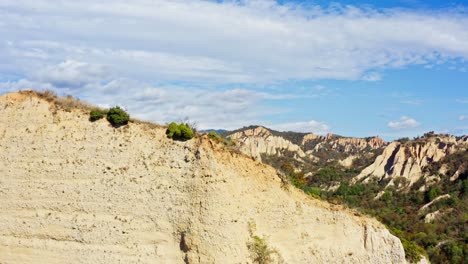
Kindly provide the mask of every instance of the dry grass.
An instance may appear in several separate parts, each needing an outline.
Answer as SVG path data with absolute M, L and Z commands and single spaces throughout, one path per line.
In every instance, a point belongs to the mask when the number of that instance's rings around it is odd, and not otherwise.
M 42 99 L 46 100 L 58 109 L 70 112 L 75 109 L 82 110 L 86 112 L 89 112 L 96 109 L 103 110 L 102 108 L 89 104 L 80 100 L 69 95 L 65 97 L 60 97 L 53 91 L 49 90 L 41 91 L 27 90 L 23 90 L 18 93 L 25 94 L 35 96 Z M 130 122 L 135 124 L 139 124 L 148 129 L 166 128 L 168 126 L 154 123 L 148 121 L 144 121 L 137 119 L 131 119 Z
M 59 97 L 54 91 L 48 90 L 44 91 L 26 91 L 26 92 L 35 94 L 38 97 L 44 99 L 58 108 L 65 111 L 70 112 L 74 109 L 79 109 L 85 111 L 90 111 L 93 109 L 101 109 L 91 105 L 85 102 L 81 101 L 77 98 L 72 97 L 74 96 L 69 95 L 65 97 Z
M 137 119 L 133 119 L 133 117 L 130 121 L 130 123 L 133 123 L 142 125 L 146 128 L 151 129 L 163 128 L 167 128 L 167 125 L 163 125 L 154 123 L 148 121 L 144 121 Z

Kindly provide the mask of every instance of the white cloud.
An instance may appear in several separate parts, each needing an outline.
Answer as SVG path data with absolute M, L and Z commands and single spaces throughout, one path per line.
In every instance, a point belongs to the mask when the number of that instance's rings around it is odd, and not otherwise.
M 90 64 L 88 63 L 71 60 L 67 60 L 58 64 L 42 69 L 37 72 L 35 77 L 42 82 L 49 83 L 55 86 L 60 88 L 73 87 L 81 87 L 87 84 L 104 80 L 109 77 L 110 77 L 104 66 Z
M 0 82 L 0 91 L 7 92 L 33 88 L 37 90 L 55 90 L 60 96 L 69 94 L 87 102 L 105 107 L 118 105 L 127 109 L 132 117 L 164 124 L 173 121 L 186 121 L 195 122 L 199 129 L 217 128 L 234 129 L 250 124 L 260 124 L 262 119 L 266 116 L 278 114 L 284 110 L 263 104 L 264 100 L 279 100 L 292 98 L 295 96 L 288 94 L 274 94 L 247 89 L 233 88 L 223 90 L 211 88 L 206 88 L 171 86 L 155 86 L 127 79 L 116 79 L 102 84 L 98 82 L 87 83 L 78 90 L 74 88 L 59 88 L 49 83 L 24 79 L 16 82 Z
M 270 128 L 280 131 L 290 131 L 307 133 L 311 133 L 323 135 L 329 132 L 330 130 L 330 126 L 325 123 L 313 120 L 309 121 L 303 122 L 301 122 L 282 123 L 282 124 L 269 125 Z
M 468 116 L 466 115 L 462 115 L 460 116 L 459 117 L 460 122 L 461 121 L 468 120 Z
M 465 62 L 468 58 L 468 15 L 454 11 L 429 11 L 381 10 L 335 5 L 329 8 L 289 4 L 284 6 L 270 0 L 210 1 L 180 0 L 176 1 L 156 0 L 104 0 L 98 1 L 0 0 L 0 7 L 0 79 L 0 93 L 25 88 L 54 90 L 61 94 L 70 94 L 95 104 L 105 105 L 122 104 L 135 116 L 148 120 L 166 122 L 187 117 L 198 122 L 200 128 L 235 128 L 249 124 L 259 124 L 264 116 L 273 116 L 284 109 L 268 107 L 265 101 L 297 98 L 301 94 L 277 93 L 262 88 L 276 85 L 270 84 L 285 81 L 331 79 L 377 81 L 383 78 L 385 70 L 419 64 L 429 67 L 457 60 Z M 283 128 L 320 133 L 327 133 L 329 128 L 325 123 L 311 121 L 286 124 Z M 318 97 L 330 93 L 330 89 L 316 86 L 314 96 L 310 91 L 302 97 Z M 395 126 L 408 121 L 390 122 Z M 250 87 L 241 89 L 231 87 Z
M 418 122 L 414 119 L 410 117 L 406 116 L 402 116 L 399 121 L 391 121 L 387 123 L 387 126 L 393 129 L 400 129 L 415 128 L 420 126 L 420 123 Z
M 468 59 L 468 19 L 466 14 L 449 11 L 426 12 L 395 10 L 380 10 L 334 5 L 329 8 L 289 4 L 283 5 L 267 0 L 222 2 L 186 0 L 175 1 L 155 0 L 135 0 L 130 2 L 121 0 L 82 1 L 14 0 L 1 0 L 0 5 L 0 33 L 3 37 L 0 47 L 0 69 L 15 71 L 26 76 L 37 69 L 51 67 L 62 61 L 77 61 L 94 65 L 107 65 L 111 71 L 121 77 L 147 81 L 181 81 L 203 83 L 264 83 L 295 79 L 339 79 L 376 81 L 382 79 L 381 72 L 387 69 L 416 64 L 432 65 L 458 58 Z

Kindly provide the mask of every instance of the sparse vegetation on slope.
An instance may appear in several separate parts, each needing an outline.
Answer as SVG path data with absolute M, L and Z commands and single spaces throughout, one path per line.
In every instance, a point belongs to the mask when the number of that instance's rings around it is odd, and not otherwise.
M 223 142 L 224 141 L 222 137 L 218 135 L 215 131 L 210 131 L 208 134 L 208 135 L 210 138 L 220 142 Z
M 432 263 L 466 263 L 468 252 L 468 226 L 467 222 L 468 202 L 468 150 L 462 150 L 448 155 L 438 162 L 429 161 L 428 166 L 422 168 L 425 175 L 432 175 L 436 178 L 428 183 L 424 177 L 411 186 L 409 180 L 403 177 L 393 177 L 393 185 L 389 185 L 391 178 L 371 178 L 366 182 L 358 182 L 353 184 L 352 180 L 365 168 L 374 162 L 377 156 L 382 153 L 384 149 L 377 149 L 354 159 L 351 168 L 344 167 L 335 161 L 342 156 L 332 156 L 333 150 L 327 153 L 323 152 L 313 153 L 319 160 L 296 159 L 293 153 L 283 152 L 281 156 L 262 154 L 262 161 L 275 167 L 284 173 L 292 185 L 315 197 L 319 197 L 333 203 L 344 204 L 361 212 L 375 217 L 386 225 L 392 233 L 400 238 L 404 247 L 408 261 L 417 262 L 423 255 L 427 255 Z M 439 135 L 429 132 L 423 136 L 411 140 L 406 138 L 398 140 L 407 146 L 427 144 L 436 141 L 442 148 L 446 144 L 442 140 L 450 135 Z M 434 202 L 427 209 L 420 211 L 422 207 L 432 201 Z
M 256 226 L 253 222 L 249 222 L 249 232 L 251 240 L 247 243 L 247 247 L 249 250 L 251 259 L 253 263 L 262 264 L 269 264 L 274 262 L 274 256 L 277 255 L 277 263 L 282 263 L 282 260 L 277 251 L 269 247 L 264 238 L 262 238 L 254 234 L 256 230 Z
M 49 102 L 53 104 L 57 109 L 61 109 L 65 111 L 69 112 L 74 109 L 79 109 L 83 110 L 88 111 L 94 108 L 93 106 L 82 101 L 68 94 L 66 97 L 59 97 L 53 90 L 37 91 L 25 90 L 20 92 L 21 93 L 32 94 Z
M 358 263 L 370 259 L 383 263 L 402 263 L 404 258 L 400 242 L 375 221 L 366 217 L 357 217 L 340 206 L 331 208 L 325 202 L 311 201 L 299 192 L 285 190 L 273 169 L 244 156 L 228 152 L 226 146 L 205 136 L 182 144 L 167 139 L 165 127 L 152 128 L 146 124 L 132 123 L 131 129 L 114 129 L 102 120 L 93 124 L 86 121 L 91 109 L 84 111 L 77 109 L 67 112 L 33 95 L 12 94 L 0 97 L 0 118 L 6 125 L 2 127 L 0 168 L 11 168 L 2 172 L 4 206 L 7 210 L 0 210 L 0 217 L 9 236 L 0 237 L 0 245 L 12 254 L 0 254 L 0 262 L 15 263 L 25 258 L 42 262 L 81 260 L 87 263 L 110 262 L 152 262 L 161 263 L 194 262 L 209 263 L 223 258 L 236 263 L 259 262 L 270 259 L 276 264 L 282 256 L 289 263 L 322 263 L 328 259 L 351 259 Z M 362 234 L 369 227 L 376 230 L 368 234 L 374 245 L 371 249 L 363 247 Z M 244 225 L 250 218 L 259 222 L 259 229 L 253 234 L 248 233 Z M 142 233 L 151 234 L 151 244 L 165 250 L 148 250 L 141 238 Z M 45 234 L 36 226 L 55 226 Z M 29 204 L 25 211 L 23 199 L 38 201 Z M 75 218 L 69 215 L 78 213 L 81 220 L 77 223 Z M 329 236 L 333 243 L 325 243 L 322 238 Z M 94 223 L 100 228 L 86 228 Z M 114 248 L 123 248 L 127 250 L 116 252 Z M 334 248 L 334 242 L 344 246 Z M 38 209 L 40 214 L 30 218 Z M 293 223 L 278 227 L 279 223 Z M 66 246 L 73 241 L 73 249 Z M 26 220 L 27 225 L 17 229 Z M 13 211 L 22 213 L 10 215 Z M 258 254 L 252 255 L 250 249 Z
M 414 262 L 418 261 L 421 255 L 426 251 L 432 263 L 464 263 L 465 259 L 459 256 L 466 256 L 468 252 L 467 242 L 468 238 L 466 234 L 468 233 L 466 214 L 468 210 L 467 179 L 466 170 L 457 181 L 451 181 L 446 175 L 436 186 L 432 186 L 423 192 L 418 190 L 424 181 L 416 183 L 408 192 L 402 192 L 393 187 L 387 187 L 387 181 L 371 181 L 367 183 L 350 184 L 351 176 L 342 177 L 340 187 L 335 191 L 322 190 L 321 197 L 335 203 L 342 203 L 359 210 L 364 213 L 374 216 L 389 227 L 393 234 L 400 238 L 405 249 L 407 260 Z M 430 211 L 424 212 L 419 212 L 420 208 L 428 202 L 433 201 L 437 196 L 449 193 L 451 198 L 439 200 L 431 206 Z M 429 212 L 438 210 L 442 213 L 439 218 L 427 222 L 424 217 Z M 314 187 L 323 186 L 320 177 L 316 181 L 313 176 L 307 186 Z M 374 199 L 380 194 L 380 198 Z M 445 245 L 444 241 L 450 242 Z

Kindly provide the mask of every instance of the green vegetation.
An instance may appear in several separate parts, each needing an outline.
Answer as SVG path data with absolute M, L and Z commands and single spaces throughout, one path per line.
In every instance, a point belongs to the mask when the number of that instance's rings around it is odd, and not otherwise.
M 218 135 L 215 131 L 212 131 L 208 133 L 208 135 L 210 138 L 220 142 L 223 142 L 224 141 L 222 137 Z
M 107 110 L 102 110 L 104 109 L 95 108 L 97 109 L 93 109 L 90 111 L 90 115 L 89 120 L 93 122 L 103 118 L 103 117 L 107 115 Z
M 194 136 L 194 132 L 192 128 L 187 124 L 183 123 L 178 124 L 174 122 L 173 122 L 168 125 L 168 127 L 166 131 L 166 135 L 170 138 L 183 141 L 192 139 Z
M 122 109 L 118 106 L 112 108 L 111 107 L 107 113 L 107 120 L 115 127 L 119 127 L 127 124 L 130 119 L 130 117 L 128 113 L 127 113 Z
M 424 249 L 419 246 L 415 243 L 404 238 L 401 238 L 401 241 L 404 248 L 405 254 L 405 258 L 412 263 L 416 263 L 420 261 L 421 260 L 423 255 L 427 255 Z
M 404 246 L 407 259 L 414 262 L 427 253 L 432 263 L 464 263 L 459 253 L 463 252 L 462 257 L 468 253 L 466 242 L 468 238 L 466 224 L 467 218 L 466 213 L 468 209 L 468 198 L 463 194 L 464 186 L 467 181 L 465 173 L 464 179 L 454 182 L 445 177 L 436 187 L 431 187 L 425 192 L 420 192 L 416 185 L 407 192 L 399 191 L 392 187 L 388 187 L 380 199 L 374 199 L 387 183 L 376 181 L 366 184 L 349 185 L 343 182 L 336 192 L 327 192 L 328 199 L 359 209 L 362 212 L 374 216 L 389 227 L 395 235 L 400 238 Z M 439 195 L 449 193 L 454 198 L 438 201 L 432 205 L 430 211 L 440 210 L 445 213 L 429 224 L 424 221 L 424 213 L 418 213 L 419 208 Z M 450 241 L 450 246 L 439 246 L 445 241 Z
M 303 172 L 295 172 L 294 167 L 290 164 L 286 162 L 282 164 L 281 169 L 286 175 L 291 184 L 297 188 L 302 190 L 306 193 L 316 198 L 320 199 L 322 192 L 322 191 L 319 187 L 309 186 L 307 183 L 307 181 Z
M 272 263 L 273 259 L 272 254 L 276 252 L 275 251 L 270 249 L 266 243 L 265 240 L 255 235 L 251 237 L 253 241 L 247 244 L 247 246 L 250 252 L 253 263 L 263 264 Z
M 312 154 L 317 158 L 302 157 L 298 160 L 295 152 L 282 150 L 276 155 L 261 154 L 262 161 L 273 166 L 284 174 L 287 182 L 314 197 L 323 199 L 335 204 L 342 204 L 355 209 L 362 213 L 375 217 L 389 228 L 393 234 L 400 238 L 404 247 L 407 259 L 414 262 L 422 256 L 427 256 L 432 263 L 468 263 L 468 186 L 468 150 L 459 151 L 447 156 L 441 161 L 431 163 L 422 170 L 428 175 L 432 175 L 441 178 L 430 183 L 420 180 L 409 187 L 409 182 L 406 178 L 398 177 L 393 180 L 394 185 L 386 187 L 391 179 L 380 179 L 374 178 L 367 182 L 352 183 L 351 180 L 365 168 L 374 162 L 377 156 L 383 152 L 383 148 L 377 149 L 349 149 L 345 151 L 323 139 L 308 140 L 302 147 L 305 151 L 314 149 L 319 143 L 321 147 Z M 402 144 L 408 146 L 424 145 L 428 142 L 435 142 L 439 144 L 452 144 L 443 142 L 439 139 L 444 136 L 430 132 L 414 139 L 404 138 L 397 140 Z M 302 144 L 303 134 L 291 132 L 283 132 L 269 131 L 275 135 L 283 137 L 297 144 Z M 350 154 L 357 155 L 350 168 L 342 167 L 338 161 L 350 156 Z M 448 194 L 450 198 L 437 200 L 427 209 L 419 213 L 420 208 L 429 202 L 434 201 L 438 196 Z M 439 212 L 433 221 L 425 221 L 425 216 L 438 210 Z M 449 180 L 455 174 L 459 175 L 457 180 Z M 440 171 L 442 167 L 445 172 L 443 176 Z
M 354 160 L 361 167 L 348 169 L 332 162 L 328 163 L 317 164 L 311 163 L 305 166 L 292 158 L 287 153 L 283 153 L 283 158 L 262 156 L 262 160 L 275 166 L 287 176 L 291 184 L 314 197 L 319 197 L 334 203 L 340 203 L 356 209 L 365 214 L 373 216 L 388 226 L 392 233 L 401 239 L 408 261 L 416 262 L 423 255 L 427 255 L 432 263 L 467 263 L 468 249 L 468 188 L 468 151 L 461 151 L 449 155 L 440 162 L 433 163 L 424 169 L 431 175 L 438 175 L 442 178 L 439 182 L 423 191 L 418 190 L 426 184 L 423 179 L 417 182 L 408 191 L 402 191 L 393 186 L 386 187 L 389 180 L 374 179 L 366 183 L 351 184 L 351 179 L 359 174 L 362 167 L 368 164 L 369 160 Z M 421 207 L 439 196 L 449 194 L 451 198 L 439 200 L 433 204 L 424 212 L 418 212 Z M 443 212 L 434 221 L 427 223 L 423 220 L 425 215 L 436 210 Z M 396 186 L 407 184 L 406 179 L 397 177 L 394 181 Z M 447 170 L 447 175 L 440 175 L 438 171 L 444 163 Z M 457 180 L 451 182 L 450 178 L 457 170 L 461 173 Z M 374 199 L 384 188 L 385 192 L 378 199 Z M 312 171 L 312 176 L 304 178 L 306 172 Z M 339 186 L 333 191 L 327 191 L 332 186 Z
M 273 263 L 274 261 L 273 255 L 278 255 L 278 262 L 282 263 L 281 258 L 276 250 L 271 249 L 267 244 L 264 238 L 254 235 L 256 227 L 253 222 L 249 222 L 249 233 L 252 240 L 246 244 L 249 250 L 251 259 L 253 263 L 266 264 Z
M 128 124 L 130 117 L 128 113 L 127 113 L 122 109 L 118 106 L 106 110 L 98 108 L 95 108 L 91 109 L 89 117 L 90 122 L 94 122 L 103 118 L 107 115 L 107 119 L 111 124 L 111 125 L 115 127 L 119 127 Z

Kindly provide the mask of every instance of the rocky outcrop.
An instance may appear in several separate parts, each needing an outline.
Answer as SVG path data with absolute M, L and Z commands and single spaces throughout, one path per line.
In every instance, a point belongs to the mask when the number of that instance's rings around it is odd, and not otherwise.
M 377 177 L 379 180 L 384 179 L 389 179 L 391 185 L 396 177 L 402 177 L 406 179 L 410 186 L 424 175 L 423 169 L 430 164 L 434 162 L 438 162 L 446 156 L 449 155 L 462 148 L 466 148 L 466 143 L 463 138 L 458 140 L 454 136 L 440 135 L 402 143 L 395 141 L 388 145 L 385 149 L 382 154 L 377 157 L 373 164 L 364 169 L 353 181 L 356 182 L 362 180 L 366 182 L 373 177 Z
M 419 210 L 419 212 L 421 212 L 427 209 L 432 205 L 441 200 L 450 198 L 452 196 L 449 194 L 443 194 L 445 195 L 441 195 L 435 198 L 435 199 L 421 207 Z
M 301 148 L 301 147 L 279 136 L 275 136 L 267 129 L 263 127 L 259 126 L 259 127 L 250 128 L 242 131 L 231 134 L 226 136 L 240 143 L 239 148 L 241 152 L 258 160 L 261 161 L 261 154 L 281 156 L 284 151 L 295 153 L 296 157 L 301 158 L 307 156 Z
M 274 169 L 242 155 L 225 150 L 223 145 L 204 137 L 182 142 L 169 140 L 165 134 L 165 128 L 138 122 L 119 128 L 112 128 L 105 119 L 90 123 L 87 112 L 79 109 L 64 111 L 30 93 L 4 95 L 0 97 L 0 199 L 0 263 L 250 263 L 250 254 L 247 244 L 252 241 L 249 226 L 255 226 L 253 235 L 264 238 L 268 246 L 276 251 L 286 263 L 405 263 L 402 243 L 375 220 L 355 214 L 341 207 L 314 200 L 292 187 L 288 188 L 277 175 Z
M 293 153 L 296 160 L 302 161 L 301 158 L 307 157 L 307 161 L 318 161 L 318 157 L 315 154 L 319 152 L 336 152 L 341 157 L 346 164 L 350 163 L 350 159 L 344 161 L 348 155 L 353 155 L 354 159 L 359 155 L 367 153 L 385 146 L 386 142 L 378 137 L 366 138 L 355 138 L 343 137 L 332 134 L 328 134 L 325 136 L 321 136 L 313 134 L 306 134 L 302 136 L 302 140 L 300 145 L 295 144 L 281 135 L 281 132 L 272 133 L 270 129 L 259 126 L 257 127 L 252 127 L 235 132 L 226 136 L 239 142 L 239 148 L 241 152 L 258 160 L 261 161 L 261 155 L 283 156 L 284 152 L 289 152 Z
M 302 144 L 303 145 L 310 141 L 317 140 L 321 140 L 325 137 L 318 135 L 317 135 L 310 133 L 311 134 L 307 134 L 303 137 Z
M 342 160 L 339 160 L 338 163 L 342 166 L 346 168 L 348 168 L 352 167 L 354 160 L 359 156 L 351 155 Z
M 359 138 L 343 137 L 332 134 L 328 134 L 325 136 L 318 136 L 314 134 L 308 134 L 303 137 L 302 144 L 306 149 L 310 149 L 316 152 L 324 149 L 327 150 L 333 150 L 348 154 L 355 153 L 359 153 L 368 150 L 373 150 L 378 149 L 386 145 L 386 142 L 382 139 L 378 137 L 363 138 Z

